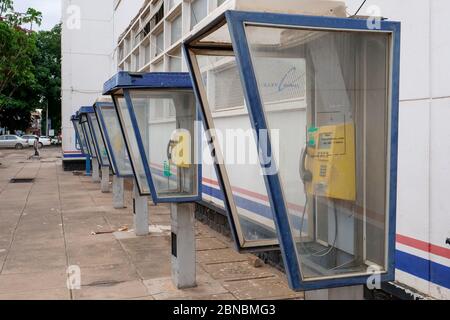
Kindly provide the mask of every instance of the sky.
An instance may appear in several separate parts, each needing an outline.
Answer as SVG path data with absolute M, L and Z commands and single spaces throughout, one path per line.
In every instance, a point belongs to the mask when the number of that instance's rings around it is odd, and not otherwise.
M 42 12 L 43 16 L 42 25 L 39 27 L 33 27 L 33 30 L 49 30 L 55 25 L 59 23 L 61 19 L 61 0 L 14 0 L 14 5 L 15 11 L 20 12 L 25 12 L 30 7 Z

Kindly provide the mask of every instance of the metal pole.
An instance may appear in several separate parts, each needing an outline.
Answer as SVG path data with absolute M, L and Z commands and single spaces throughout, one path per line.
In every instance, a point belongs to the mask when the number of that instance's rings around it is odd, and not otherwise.
M 48 115 L 49 110 L 48 99 L 46 101 L 47 105 L 46 110 L 46 137 L 48 137 L 49 130 Z
M 140 195 L 138 187 L 136 181 L 134 181 L 133 192 L 133 202 L 134 222 L 135 234 L 138 236 L 145 236 L 149 234 L 149 225 L 148 220 L 149 216 L 148 211 L 148 201 L 147 197 Z
M 115 175 L 113 177 L 113 207 L 116 209 L 121 209 L 125 208 L 124 193 L 124 179 Z
M 109 180 L 110 168 L 105 166 L 102 166 L 101 169 L 101 189 L 102 193 L 109 193 Z
M 86 172 L 86 176 L 90 176 L 92 175 L 91 170 L 91 161 L 90 156 L 86 156 L 85 159 L 86 159 L 85 162 Z
M 196 253 L 195 230 L 194 207 L 193 203 L 180 204 L 175 203 L 171 205 L 171 218 L 172 224 L 171 228 L 172 232 L 172 279 L 175 285 L 179 289 L 183 289 L 196 287 Z
M 97 159 L 96 158 L 92 158 L 92 178 L 93 182 L 100 182 L 99 164 Z
M 327 289 L 308 291 L 305 292 L 305 300 L 364 300 L 364 287 L 361 285 L 357 286 L 342 287 Z

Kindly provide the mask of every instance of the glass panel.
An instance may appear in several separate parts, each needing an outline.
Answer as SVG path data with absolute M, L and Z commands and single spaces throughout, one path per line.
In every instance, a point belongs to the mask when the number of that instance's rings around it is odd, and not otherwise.
M 92 114 L 89 114 L 90 119 L 90 123 L 92 127 L 95 141 L 96 145 L 98 149 L 97 150 L 100 157 L 101 163 L 104 166 L 109 166 L 109 160 L 107 150 L 101 135 L 100 129 L 97 121 L 96 114 L 94 113 L 90 113 Z
M 183 16 L 179 15 L 171 22 L 171 44 L 173 44 L 181 38 L 182 34 L 182 17 Z
M 83 131 L 84 129 L 84 134 L 87 139 L 87 142 L 89 150 L 91 157 L 96 158 L 97 158 L 97 154 L 93 141 L 92 134 L 89 127 L 88 122 L 87 116 L 84 114 L 82 115 L 81 116 L 81 124 Z
M 81 151 L 85 154 L 89 152 L 87 152 L 86 138 L 79 121 L 75 120 L 74 123 L 75 128 L 78 135 L 80 146 Z
M 223 158 L 233 195 L 229 195 L 234 201 L 236 208 L 231 208 L 238 232 L 242 238 L 240 243 L 244 247 L 272 245 L 278 244 L 272 210 L 270 205 L 263 174 L 260 167 L 255 139 L 255 134 L 251 124 L 247 107 L 244 103 L 244 99 L 241 82 L 236 69 L 236 62 L 234 56 L 216 56 L 199 55 L 196 57 L 200 67 L 199 73 L 207 94 L 210 111 L 223 111 L 211 113 L 215 132 Z
M 220 27 L 216 30 L 207 35 L 199 40 L 199 43 L 207 43 L 211 45 L 215 45 L 213 44 L 220 45 L 227 45 L 231 46 L 231 39 L 229 31 L 228 24 L 224 24 L 224 25 Z
M 279 149 L 277 163 L 298 255 L 302 266 L 303 278 L 310 279 L 369 272 L 368 267 L 373 265 L 380 271 L 386 270 L 386 219 L 388 115 L 389 35 L 382 33 L 319 31 L 256 26 L 247 26 L 246 31 L 265 115 L 269 128 L 279 130 L 279 139 L 271 140 L 274 147 Z
M 120 124 L 118 119 L 117 114 L 113 106 L 103 106 L 99 109 L 106 128 L 105 132 L 105 136 L 109 142 L 111 155 L 114 159 L 115 164 L 116 168 L 118 174 L 124 176 L 133 174 L 129 157 L 120 127 Z
M 124 97 L 120 96 L 114 96 L 114 98 L 118 113 L 120 122 L 122 127 L 125 138 L 126 143 L 128 147 L 129 154 L 134 170 L 134 174 L 139 187 L 141 193 L 149 196 L 150 192 L 149 186 L 146 179 L 146 176 L 142 160 L 140 156 L 139 148 L 137 142 L 131 120 L 128 108 Z
M 160 198 L 195 196 L 197 192 L 197 167 L 194 163 L 195 148 L 194 139 L 195 135 L 196 103 L 192 91 L 130 90 L 130 94 L 140 133 L 145 150 L 154 185 L 157 193 Z M 172 112 L 157 112 L 155 111 L 168 109 Z
M 193 0 L 191 3 L 191 31 L 195 25 L 196 25 L 207 16 L 207 0 Z

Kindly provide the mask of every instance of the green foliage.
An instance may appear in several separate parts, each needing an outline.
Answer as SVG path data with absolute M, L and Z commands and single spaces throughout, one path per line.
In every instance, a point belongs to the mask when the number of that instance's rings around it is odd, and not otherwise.
M 53 128 L 61 128 L 61 42 L 61 25 L 57 25 L 50 31 L 42 31 L 38 33 L 36 38 L 37 54 L 34 62 L 36 69 L 35 76 L 39 85 L 38 91 L 41 98 L 42 104 L 41 108 L 45 110 L 48 102 L 49 114 Z M 44 129 L 47 123 L 43 122 Z
M 54 128 L 59 128 L 61 123 L 60 96 L 61 81 L 60 76 L 61 49 L 60 45 L 61 31 L 61 26 L 57 25 L 50 31 L 32 32 L 33 24 L 41 25 L 42 13 L 30 7 L 25 14 L 14 13 L 13 0 L 0 0 L 0 127 L 7 127 L 10 131 L 26 129 L 29 125 L 30 113 L 36 109 L 47 109 L 47 103 Z

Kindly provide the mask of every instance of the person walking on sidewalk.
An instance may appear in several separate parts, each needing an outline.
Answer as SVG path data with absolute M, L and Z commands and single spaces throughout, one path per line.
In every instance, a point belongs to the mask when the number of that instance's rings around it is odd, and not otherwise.
M 34 157 L 40 157 L 39 146 L 39 139 L 40 138 L 36 137 L 33 145 L 34 149 Z

